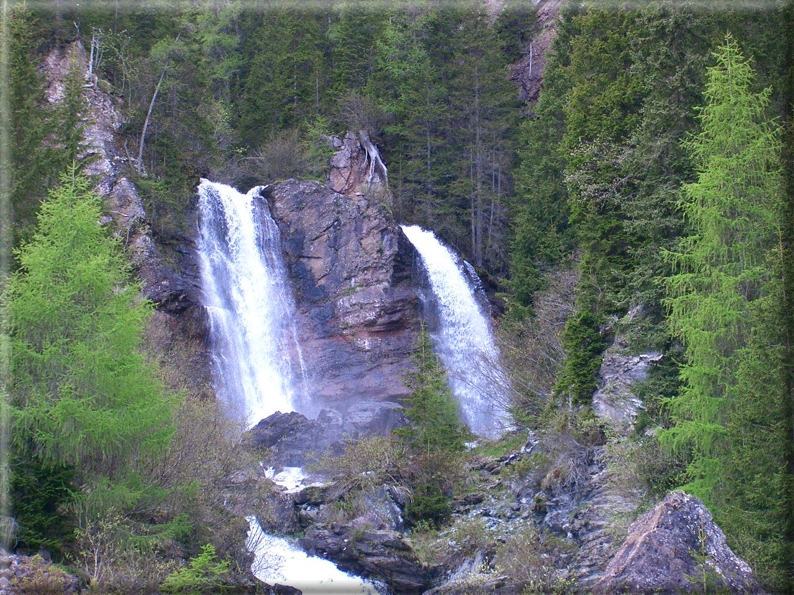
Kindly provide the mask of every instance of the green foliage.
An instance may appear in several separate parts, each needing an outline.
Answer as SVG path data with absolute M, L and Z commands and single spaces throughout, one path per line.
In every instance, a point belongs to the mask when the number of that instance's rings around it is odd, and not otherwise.
M 515 182 L 515 192 L 509 203 L 511 213 L 512 235 L 510 246 L 510 267 L 508 313 L 517 319 L 532 312 L 535 293 L 546 287 L 542 273 L 554 268 L 572 248 L 572 230 L 568 223 L 568 198 L 563 174 L 567 160 L 560 147 L 565 131 L 564 103 L 572 82 L 564 74 L 564 69 L 570 58 L 570 35 L 568 28 L 570 21 L 566 19 L 560 29 L 554 43 L 554 52 L 549 56 L 544 72 L 544 86 L 534 110 L 519 126 L 517 142 L 517 161 L 512 172 Z
M 715 55 L 716 65 L 709 69 L 703 107 L 699 110 L 700 132 L 685 143 L 698 168 L 697 181 L 684 186 L 680 206 L 693 232 L 682 240 L 678 251 L 668 254 L 676 270 L 667 280 L 670 329 L 685 345 L 685 362 L 681 369 L 682 393 L 668 401 L 672 426 L 659 434 L 660 442 L 673 451 L 691 453 L 685 488 L 705 501 L 740 553 L 762 566 L 766 580 L 776 587 L 786 582 L 780 568 L 784 546 L 780 527 L 787 512 L 781 504 L 786 477 L 782 470 L 784 431 L 780 424 L 784 390 L 781 339 L 776 321 L 782 294 L 782 268 L 779 247 L 780 198 L 779 145 L 776 128 L 767 119 L 769 90 L 754 92 L 754 73 L 730 33 Z
M 437 528 L 449 519 L 451 512 L 451 499 L 443 493 L 439 485 L 426 484 L 420 486 L 414 490 L 412 498 L 405 511 L 407 521 L 415 526 L 428 526 Z
M 685 344 L 687 362 L 680 373 L 685 387 L 681 396 L 669 402 L 677 424 L 662 436 L 668 445 L 677 449 L 694 447 L 699 454 L 690 467 L 692 482 L 688 487 L 711 503 L 712 490 L 720 474 L 719 454 L 724 448 L 724 420 L 736 392 L 736 361 L 755 322 L 752 316 L 752 302 L 767 295 L 769 250 L 774 246 L 778 219 L 776 162 L 779 149 L 774 130 L 765 121 L 768 91 L 757 94 L 752 91 L 752 70 L 742 58 L 736 43 L 730 35 L 717 55 L 718 65 L 710 69 L 705 96 L 707 103 L 698 115 L 703 129 L 687 143 L 698 166 L 698 181 L 684 186 L 681 207 L 695 233 L 681 241 L 680 251 L 670 254 L 678 271 L 667 280 L 671 298 L 667 301 L 671 331 Z
M 440 360 L 433 350 L 431 341 L 428 331 L 423 327 L 418 337 L 413 359 L 417 369 L 407 375 L 407 385 L 412 390 L 406 404 L 405 414 L 411 423 L 410 426 L 396 430 L 395 434 L 403 439 L 414 449 L 427 455 L 437 451 L 459 452 L 463 450 L 464 428 L 459 419 L 457 404 L 447 383 L 446 373 Z
M 61 558 L 73 541 L 72 531 L 64 512 L 74 499 L 74 469 L 68 465 L 43 463 L 35 453 L 31 447 L 14 449 L 10 463 L 11 479 L 12 513 L 19 527 L 16 546 L 21 550 L 33 553 L 45 548 L 57 558 Z
M 403 472 L 413 490 L 413 497 L 405 512 L 411 523 L 425 522 L 436 526 L 448 518 L 450 511 L 450 487 L 455 482 L 454 471 L 460 464 L 460 454 L 464 448 L 465 427 L 460 423 L 456 403 L 447 382 L 446 373 L 439 359 L 433 351 L 429 334 L 423 326 L 417 339 L 416 350 L 413 357 L 417 370 L 408 374 L 407 383 L 412 391 L 406 404 L 405 414 L 410 422 L 409 426 L 395 430 L 394 434 L 408 445 L 411 463 Z
M 146 361 L 139 347 L 151 307 L 139 298 L 139 286 L 132 282 L 118 242 L 109 237 L 108 230 L 100 225 L 101 209 L 88 181 L 72 169 L 42 205 L 34 235 L 15 252 L 20 266 L 11 278 L 5 295 L 11 320 L 11 403 L 13 474 L 12 483 L 16 492 L 32 487 L 36 497 L 24 496 L 16 509 L 28 545 L 45 544 L 60 548 L 68 512 L 67 503 L 74 511 L 94 501 L 95 515 L 116 506 L 132 510 L 153 493 L 135 475 L 136 466 L 159 455 L 168 445 L 172 433 L 171 418 L 175 398 L 166 394 L 153 368 Z
M 596 378 L 596 374 L 601 364 L 602 354 L 606 344 L 599 331 L 599 324 L 600 320 L 587 310 L 581 310 L 568 319 L 562 338 L 563 346 L 566 353 L 565 363 L 554 389 L 555 394 L 570 398 L 575 405 L 588 403 L 598 385 Z
M 567 126 L 564 144 L 569 151 L 575 149 L 580 143 L 600 139 L 611 139 L 617 142 L 631 132 L 638 122 L 637 108 L 642 95 L 642 81 L 633 75 L 630 47 L 632 30 L 636 14 L 633 10 L 593 9 L 573 17 L 579 33 L 571 40 L 571 59 L 565 71 L 573 83 L 565 108 Z
M 161 588 L 164 593 L 173 594 L 198 595 L 205 593 L 216 593 L 225 591 L 222 581 L 231 569 L 229 560 L 218 561 L 215 548 L 211 544 L 207 544 L 202 547 L 201 553 L 190 561 L 188 566 L 177 570 L 170 574 L 162 584 Z
M 71 464 L 82 471 L 117 472 L 127 457 L 161 450 L 169 438 L 172 401 L 164 398 L 162 388 L 138 349 L 150 307 L 138 299 L 138 286 L 130 282 L 128 269 L 118 244 L 98 222 L 101 216 L 98 198 L 91 193 L 89 180 L 72 172 L 62 177 L 62 183 L 42 206 L 34 237 L 16 252 L 20 267 L 10 281 L 7 298 L 12 325 L 13 421 L 17 437 L 34 441 L 44 462 Z
M 306 122 L 305 128 L 304 149 L 306 157 L 306 176 L 311 179 L 322 181 L 326 178 L 329 161 L 333 154 L 333 149 L 329 141 L 331 134 L 330 124 L 327 118 L 321 115 L 319 115 Z
M 310 117 L 318 115 L 321 105 L 327 105 L 327 42 L 324 38 L 324 12 L 297 8 L 283 10 L 264 11 L 252 18 L 243 41 L 242 53 L 247 65 L 242 97 L 237 110 L 238 125 L 244 145 L 255 147 L 276 130 L 297 126 Z
M 40 19 L 23 4 L 15 4 L 10 10 L 9 97 L 13 114 L 11 134 L 11 203 L 14 213 L 16 243 L 27 237 L 35 220 L 35 213 L 48 188 L 56 184 L 60 173 L 76 159 L 82 148 L 81 142 L 84 124 L 80 116 L 82 105 L 82 74 L 75 68 L 64 78 L 64 97 L 62 103 L 51 106 L 44 97 L 45 82 L 38 70 L 38 51 L 46 36 Z

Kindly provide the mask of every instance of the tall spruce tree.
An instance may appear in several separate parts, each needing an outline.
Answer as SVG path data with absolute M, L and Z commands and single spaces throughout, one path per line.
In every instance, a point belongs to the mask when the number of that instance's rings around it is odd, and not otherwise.
M 411 391 L 405 413 L 412 425 L 396 430 L 396 434 L 404 439 L 415 449 L 428 455 L 435 451 L 446 451 L 453 452 L 463 450 L 464 427 L 460 422 L 456 402 L 448 385 L 446 372 L 440 360 L 433 350 L 429 332 L 423 327 L 417 339 L 413 360 L 417 369 L 407 375 L 407 384 Z
M 406 510 L 407 519 L 412 523 L 423 522 L 438 525 L 447 519 L 451 513 L 449 487 L 461 462 L 460 454 L 464 449 L 465 426 L 459 421 L 458 406 L 448 385 L 446 372 L 440 360 L 433 350 L 429 334 L 423 326 L 417 340 L 413 360 L 416 366 L 415 371 L 408 374 L 406 383 L 411 390 L 405 413 L 411 424 L 393 432 L 408 444 L 411 463 L 408 473 L 413 493 L 412 501 Z

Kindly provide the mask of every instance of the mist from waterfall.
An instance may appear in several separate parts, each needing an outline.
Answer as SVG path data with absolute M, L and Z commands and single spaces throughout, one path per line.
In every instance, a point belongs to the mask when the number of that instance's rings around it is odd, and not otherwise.
M 250 426 L 277 411 L 286 412 L 294 410 L 299 399 L 306 390 L 302 358 L 294 322 L 294 302 L 282 257 L 279 230 L 259 192 L 262 187 L 257 187 L 244 194 L 227 185 L 202 180 L 198 188 L 199 226 L 198 248 L 204 303 L 210 318 L 210 336 L 212 343 L 213 375 L 218 395 L 230 413 Z M 304 391 L 296 394 L 296 386 Z
M 505 410 L 507 387 L 504 374 L 499 363 L 499 351 L 495 344 L 489 323 L 476 300 L 473 287 L 464 274 L 454 253 L 441 243 L 432 232 L 416 226 L 400 226 L 420 256 L 438 308 L 439 330 L 431 334 L 436 351 L 446 369 L 451 389 L 459 403 L 464 420 L 475 434 L 497 438 L 509 425 L 509 417 Z

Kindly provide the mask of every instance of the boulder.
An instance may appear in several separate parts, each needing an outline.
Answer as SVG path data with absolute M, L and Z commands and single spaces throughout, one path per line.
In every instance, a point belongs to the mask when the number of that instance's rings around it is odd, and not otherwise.
M 656 507 L 640 516 L 631 526 L 623 544 L 609 562 L 600 580 L 594 585 L 593 592 L 602 594 L 621 593 L 635 593 L 674 594 L 700 590 L 705 582 L 714 588 L 736 593 L 764 593 L 753 576 L 751 568 L 731 551 L 720 528 L 715 524 L 710 513 L 699 500 L 682 492 L 671 492 Z
M 61 593 L 68 594 L 81 592 L 78 578 L 53 565 L 38 555 L 33 557 L 7 554 L 4 550 L 0 550 L 0 595 L 10 595 L 20 593 Z
M 321 556 L 332 560 L 341 570 L 385 582 L 396 593 L 412 594 L 424 592 L 429 587 L 430 576 L 400 533 L 390 530 L 377 530 L 351 525 L 315 525 L 306 530 L 305 536 L 300 540 L 301 547 L 309 554 Z
M 261 450 L 267 449 L 267 464 L 276 467 L 304 467 L 318 461 L 323 454 L 342 454 L 346 441 L 369 435 L 386 435 L 394 428 L 407 424 L 401 406 L 391 403 L 382 403 L 363 401 L 349 404 L 346 408 L 347 416 L 344 420 L 336 410 L 322 409 L 316 419 L 312 421 L 299 412 L 281 413 L 277 412 L 262 420 L 247 432 L 246 439 L 249 446 Z

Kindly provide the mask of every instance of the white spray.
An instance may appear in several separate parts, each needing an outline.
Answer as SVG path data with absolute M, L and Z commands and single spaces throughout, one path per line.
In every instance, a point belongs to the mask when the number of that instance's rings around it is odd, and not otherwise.
M 232 414 L 252 425 L 276 411 L 288 412 L 295 409 L 295 376 L 302 378 L 305 391 L 305 376 L 294 323 L 294 302 L 281 255 L 280 234 L 264 200 L 259 195 L 260 186 L 243 195 L 230 186 L 203 180 L 199 186 L 199 233 L 198 248 L 205 305 L 209 314 L 213 347 L 213 373 L 218 394 Z

